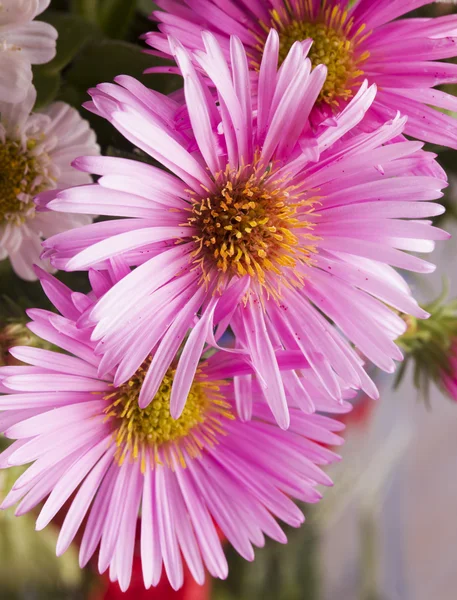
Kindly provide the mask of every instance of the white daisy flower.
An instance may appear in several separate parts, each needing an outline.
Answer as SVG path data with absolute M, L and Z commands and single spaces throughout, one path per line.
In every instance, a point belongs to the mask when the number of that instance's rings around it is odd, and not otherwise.
M 91 183 L 91 177 L 72 168 L 71 163 L 76 157 L 87 154 L 94 155 L 100 151 L 96 138 L 87 121 L 83 120 L 77 111 L 63 102 L 55 102 L 41 112 L 31 113 L 36 97 L 36 90 L 30 85 L 25 98 L 21 103 L 11 104 L 0 101 L 0 260 L 9 257 L 14 270 L 22 278 L 28 280 L 37 279 L 32 266 L 36 264 L 50 271 L 49 262 L 40 259 L 42 239 L 60 232 L 89 223 L 93 219 L 83 215 L 62 215 L 36 206 L 34 198 L 37 194 L 48 190 L 83 184 Z
M 33 20 L 49 6 L 51 0 L 0 0 L 0 101 L 13 102 L 18 102 L 23 100 L 32 81 L 32 64 L 43 64 L 48 62 L 55 56 L 57 32 L 55 28 L 47 23 Z

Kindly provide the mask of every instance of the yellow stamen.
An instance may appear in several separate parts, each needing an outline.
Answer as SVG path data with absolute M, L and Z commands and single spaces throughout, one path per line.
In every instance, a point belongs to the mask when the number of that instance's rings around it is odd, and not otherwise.
M 130 460 L 141 459 L 141 469 L 144 473 L 146 463 L 145 456 L 148 452 L 152 468 L 156 464 L 166 464 L 173 468 L 174 459 L 185 468 L 186 458 L 199 456 L 206 444 L 214 445 L 217 441 L 216 434 L 225 433 L 220 419 L 214 421 L 218 416 L 228 420 L 234 418 L 230 410 L 230 406 L 225 403 L 219 391 L 220 387 L 214 382 L 206 382 L 202 376 L 193 381 L 182 415 L 176 420 L 170 416 L 170 396 L 175 369 L 169 368 L 160 387 L 151 403 L 144 409 L 139 409 L 138 398 L 149 361 L 148 359 L 130 380 L 104 398 L 109 402 L 105 410 L 106 420 L 112 423 L 114 430 L 114 438 L 117 446 L 116 459 L 120 466 L 130 453 Z
M 278 31 L 280 41 L 279 56 L 280 64 L 284 61 L 294 43 L 310 38 L 314 41 L 308 54 L 313 67 L 324 63 L 328 70 L 327 78 L 321 91 L 318 100 L 331 105 L 337 106 L 341 100 L 345 101 L 351 98 L 360 83 L 363 72 L 361 65 L 369 56 L 369 52 L 360 53 L 357 48 L 365 40 L 369 33 L 361 37 L 361 33 L 366 29 L 364 24 L 353 32 L 353 18 L 348 19 L 348 12 L 337 6 L 327 6 L 326 0 L 322 0 L 321 8 L 318 15 L 313 15 L 313 9 L 306 3 L 293 10 L 285 3 L 284 9 L 279 12 L 275 10 L 271 10 L 271 23 L 260 23 L 267 35 L 271 27 Z M 259 39 L 258 50 L 261 52 L 265 40 Z M 254 61 L 254 66 L 258 68 L 259 64 Z
M 9 222 L 19 226 L 27 218 L 34 215 L 34 209 L 33 196 L 43 190 L 39 161 L 32 154 L 34 143 L 31 139 L 26 148 L 22 148 L 19 142 L 6 140 L 4 144 L 0 143 L 0 225 Z
M 193 254 L 194 263 L 202 269 L 202 279 L 208 282 L 214 269 L 221 277 L 226 274 L 243 276 L 249 275 L 271 291 L 271 283 L 267 281 L 269 272 L 281 276 L 284 267 L 293 268 L 299 263 L 309 263 L 315 250 L 313 242 L 317 239 L 312 233 L 313 224 L 302 217 L 311 212 L 317 198 L 306 198 L 284 179 L 275 178 L 271 165 L 261 168 L 258 163 L 233 171 L 228 167 L 216 177 L 217 193 L 194 198 L 189 219 L 187 223 L 199 232 L 194 237 L 196 248 Z M 300 276 L 288 274 L 283 278 L 289 281 Z

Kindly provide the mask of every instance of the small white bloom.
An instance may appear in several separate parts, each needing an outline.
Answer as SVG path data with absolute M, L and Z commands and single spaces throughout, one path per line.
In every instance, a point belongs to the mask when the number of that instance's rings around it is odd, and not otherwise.
M 50 0 L 0 0 L 0 100 L 8 102 L 18 102 L 23 100 L 32 81 L 32 64 L 43 64 L 48 62 L 55 56 L 57 32 L 54 27 L 47 23 L 33 20 L 48 7 Z
M 25 99 L 19 103 L 11 104 L 0 101 L 0 261 L 9 256 L 12 265 L 17 274 L 24 279 L 30 280 L 37 279 L 32 266 L 36 264 L 51 271 L 48 261 L 40 259 L 42 239 L 60 232 L 89 223 L 91 219 L 86 216 L 56 213 L 36 206 L 34 198 L 38 193 L 70 186 L 91 183 L 91 176 L 71 168 L 71 163 L 77 156 L 99 154 L 100 149 L 96 142 L 96 138 L 87 121 L 83 120 L 77 111 L 63 102 L 56 102 L 41 112 L 31 113 L 36 97 L 34 86 L 29 86 Z

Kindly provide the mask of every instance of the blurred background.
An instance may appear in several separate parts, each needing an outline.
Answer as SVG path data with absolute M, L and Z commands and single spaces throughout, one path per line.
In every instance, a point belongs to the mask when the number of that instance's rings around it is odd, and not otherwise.
M 111 600 L 118 599 L 249 600 L 455 600 L 457 594 L 456 546 L 457 542 L 457 405 L 432 386 L 428 402 L 420 398 L 408 370 L 396 390 L 390 377 L 374 373 L 382 395 L 378 403 L 359 396 L 353 413 L 346 417 L 345 444 L 341 452 L 343 460 L 329 472 L 335 483 L 318 506 L 304 508 L 308 520 L 300 530 L 288 530 L 288 546 L 267 542 L 265 548 L 257 550 L 256 561 L 250 565 L 227 548 L 231 572 L 226 582 L 208 580 L 204 588 L 195 584 L 189 575 L 182 590 L 174 593 L 164 579 L 155 590 L 144 591 L 139 560 L 135 563 L 131 589 L 124 594 L 94 569 L 79 570 L 77 558 L 78 548 L 73 546 L 62 558 L 55 558 L 56 529 L 51 525 L 42 532 L 35 532 L 33 515 L 15 518 L 12 510 L 0 513 L 0 600 Z M 49 9 L 39 18 L 53 24 L 59 32 L 57 57 L 50 63 L 35 68 L 34 82 L 38 89 L 38 107 L 58 98 L 78 107 L 87 100 L 86 89 L 124 72 L 137 77 L 149 86 L 167 94 L 180 87 L 179 77 L 141 74 L 158 60 L 144 53 L 139 36 L 155 27 L 147 17 L 155 6 L 148 0 L 52 0 Z M 8 298 L 3 298 L 0 315 L 0 364 L 8 359 L 4 353 L 12 334 L 11 323 L 20 328 L 23 311 L 28 306 L 48 306 L 39 285 L 17 279 L 6 261 L 0 264 L 1 289 L 8 290 Z M 410 282 L 420 300 L 426 303 L 440 294 L 443 274 L 450 278 L 450 297 L 457 296 L 456 260 L 457 242 L 455 238 L 437 248 L 433 260 L 439 265 L 436 274 Z M 442 226 L 452 233 L 457 233 L 457 152 L 433 147 L 451 180 L 445 199 L 448 211 Z M 87 113 L 105 154 L 143 157 L 105 122 Z M 413 14 L 417 16 L 435 16 L 457 11 L 456 2 L 436 2 Z M 18 473 L 0 472 L 0 497 L 7 493 Z M 84 292 L 87 284 L 83 274 L 71 274 L 71 286 Z

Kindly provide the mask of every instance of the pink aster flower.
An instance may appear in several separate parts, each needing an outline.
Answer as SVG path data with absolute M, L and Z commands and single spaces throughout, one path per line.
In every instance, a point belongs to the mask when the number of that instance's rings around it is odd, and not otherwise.
M 457 126 L 454 118 L 437 111 L 434 107 L 457 112 L 457 99 L 452 95 L 433 88 L 441 84 L 456 83 L 457 79 L 457 66 L 453 63 L 439 61 L 457 56 L 457 15 L 426 19 L 409 18 L 398 19 L 414 9 L 432 3 L 426 0 L 360 0 L 351 3 L 347 0 L 258 0 L 254 2 L 227 0 L 158 0 L 156 4 L 162 9 L 153 13 L 154 19 L 158 21 L 161 33 L 150 33 L 145 36 L 149 44 L 159 50 L 160 55 L 170 56 L 167 35 L 173 36 L 189 49 L 203 49 L 201 30 L 212 31 L 221 45 L 224 56 L 229 57 L 230 35 L 237 35 L 245 46 L 250 65 L 259 70 L 270 28 L 275 29 L 279 35 L 279 58 L 282 63 L 294 42 L 306 40 L 307 47 L 312 43 L 308 54 L 313 65 L 324 64 L 328 66 L 328 76 L 320 92 L 313 117 L 317 122 L 343 108 L 356 93 L 365 79 L 378 86 L 378 92 L 370 113 L 372 120 L 379 123 L 395 117 L 397 110 L 408 117 L 404 133 L 420 139 L 457 149 Z
M 93 221 L 90 217 L 82 215 L 58 215 L 45 209 L 38 209 L 33 199 L 37 193 L 52 189 L 92 182 L 91 176 L 71 168 L 71 161 L 83 152 L 93 155 L 100 153 L 94 133 L 76 110 L 61 102 L 53 103 L 42 111 L 31 113 L 36 99 L 36 89 L 31 85 L 23 102 L 12 104 L 0 101 L 0 260 L 9 257 L 14 270 L 22 279 L 31 280 L 36 278 L 33 269 L 34 263 L 50 269 L 49 261 L 41 261 L 41 240 L 45 237 Z
M 183 47 L 173 46 L 184 80 L 184 90 L 191 127 L 178 127 L 182 106 L 124 75 L 91 91 L 93 102 L 88 107 L 108 119 L 124 136 L 168 169 L 169 173 L 147 164 L 110 157 L 84 157 L 74 162 L 76 168 L 102 176 L 96 184 L 60 191 L 48 207 L 59 212 L 99 213 L 123 218 L 89 226 L 52 237 L 43 244 L 56 267 L 72 271 L 93 267 L 103 269 L 115 257 L 137 267 L 104 295 L 90 313 L 98 352 L 104 354 L 99 374 L 117 367 L 115 385 L 126 382 L 155 349 L 139 397 L 141 408 L 151 403 L 175 354 L 190 330 L 177 369 L 171 396 L 171 413 L 176 419 L 182 412 L 202 348 L 207 342 L 217 347 L 220 336 L 230 325 L 237 337 L 235 352 L 247 354 L 280 426 L 286 428 L 289 422 L 286 393 L 275 353 L 278 349 L 302 352 L 323 389 L 338 403 L 342 399 L 342 384 L 376 396 L 376 388 L 363 369 L 361 359 L 342 335 L 342 331 L 372 363 L 391 373 L 402 356 L 393 340 L 405 330 L 405 322 L 390 308 L 422 318 L 426 315 L 411 296 L 406 283 L 389 265 L 424 273 L 433 270 L 433 265 L 403 251 L 430 252 L 436 240 L 448 237 L 422 218 L 442 213 L 442 207 L 427 201 L 439 198 L 445 181 L 429 176 L 410 176 L 410 170 L 431 159 L 417 142 L 392 142 L 403 130 L 406 119 L 398 116 L 372 132 L 343 137 L 359 123 L 375 98 L 376 89 L 365 84 L 329 128 L 312 138 L 306 136 L 308 118 L 325 80 L 326 68 L 320 65 L 313 70 L 301 43 L 296 43 L 278 71 L 279 37 L 273 30 L 267 42 L 254 92 L 259 104 L 255 112 L 251 105 L 251 82 L 246 54 L 238 37 L 231 40 L 231 67 L 212 34 L 204 34 L 205 51 L 194 55 L 206 77 L 202 79 Z M 209 77 L 217 91 L 216 101 L 205 84 Z
M 99 546 L 99 571 L 109 569 L 110 578 L 126 590 L 130 583 L 137 519 L 141 513 L 141 555 L 145 587 L 158 584 L 163 567 L 174 589 L 183 584 L 183 559 L 197 582 L 203 583 L 206 568 L 213 577 L 227 577 L 227 564 L 215 525 L 246 560 L 254 560 L 253 546 L 262 546 L 266 535 L 284 544 L 287 540 L 276 519 L 298 528 L 305 518 L 292 499 L 313 503 L 321 499 L 316 484 L 331 485 L 329 477 L 319 468 L 339 458 L 323 444 L 340 444 L 341 424 L 323 415 L 307 415 L 291 407 L 291 427 L 286 433 L 276 426 L 261 395 L 254 399 L 252 420 L 244 424 L 236 416 L 232 378 L 242 365 L 236 356 L 231 364 L 220 362 L 218 354 L 200 363 L 181 416 L 175 421 L 170 415 L 170 391 L 175 372 L 174 362 L 168 369 L 152 401 L 146 409 L 139 410 L 138 399 L 149 358 L 124 385 L 116 386 L 110 373 L 100 378 L 97 372 L 100 361 L 89 333 L 79 322 L 94 298 L 74 293 L 52 277 L 41 272 L 44 289 L 60 311 L 60 315 L 44 310 L 30 310 L 30 328 L 35 334 L 65 350 L 65 354 L 29 347 L 13 347 L 10 354 L 27 364 L 0 368 L 0 430 L 15 441 L 0 457 L 0 468 L 32 463 L 14 485 L 2 504 L 2 509 L 18 503 L 16 515 L 24 514 L 46 499 L 37 519 L 37 529 L 43 529 L 72 496 L 56 546 L 59 555 L 66 550 L 81 526 L 84 530 L 80 547 L 80 564 L 85 566 Z M 110 279 L 105 273 L 90 273 L 95 287 L 101 292 Z
M 2 0 L 0 4 L 0 100 L 14 103 L 23 101 L 32 82 L 32 72 L 31 65 L 47 63 L 55 56 L 57 32 L 55 28 L 49 24 L 42 21 L 33 20 L 49 6 L 51 0 Z

